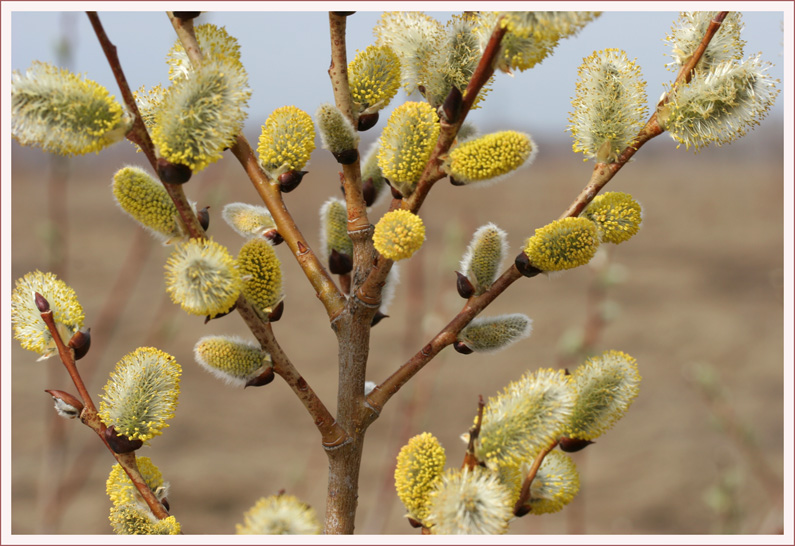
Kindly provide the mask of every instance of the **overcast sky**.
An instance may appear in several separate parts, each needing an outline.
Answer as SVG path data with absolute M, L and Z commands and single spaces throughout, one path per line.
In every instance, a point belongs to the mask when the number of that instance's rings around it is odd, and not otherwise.
M 650 105 L 655 103 L 675 74 L 664 67 L 671 60 L 664 39 L 684 2 L 652 5 L 670 11 L 607 11 L 576 36 L 562 41 L 553 55 L 535 68 L 512 77 L 500 73 L 482 110 L 473 112 L 471 119 L 479 125 L 493 122 L 503 128 L 537 133 L 548 132 L 564 135 L 579 64 L 596 49 L 621 48 L 640 65 L 647 87 Z M 251 11 L 257 9 L 324 9 L 322 4 L 289 3 L 283 4 L 236 3 L 215 4 L 227 10 L 237 7 L 248 11 L 217 11 L 203 14 L 197 23 L 210 22 L 221 26 L 238 39 L 253 91 L 245 133 L 257 136 L 258 126 L 276 107 L 291 104 L 313 114 L 321 102 L 334 102 L 327 72 L 329 61 L 328 13 L 320 11 Z M 25 71 L 34 59 L 59 64 L 55 44 L 66 35 L 74 43 L 70 69 L 85 74 L 119 96 L 118 89 L 84 12 L 14 11 L 11 15 L 11 69 Z M 71 8 L 99 9 L 101 21 L 117 50 L 132 89 L 168 82 L 165 56 L 176 37 L 164 11 L 102 11 L 106 9 L 157 9 L 165 6 L 141 2 L 134 4 L 66 4 Z M 770 73 L 783 82 L 783 11 L 743 11 L 745 56 L 761 51 L 764 59 L 775 64 Z M 372 30 L 380 12 L 363 10 L 348 18 L 348 43 L 349 57 L 374 42 Z M 366 8 L 414 9 L 440 5 L 432 3 L 368 3 Z M 622 9 L 650 3 L 584 4 L 589 9 Z M 756 2 L 744 4 L 755 9 L 784 9 L 785 3 Z M 489 10 L 500 7 L 526 8 L 531 5 L 488 2 Z M 781 95 L 770 117 L 783 116 L 783 101 Z M 426 12 L 443 22 L 449 18 L 450 12 Z M 39 9 L 61 4 L 32 3 L 24 9 Z M 555 3 L 552 9 L 573 9 L 571 4 Z M 455 4 L 470 10 L 485 4 Z M 406 99 L 402 90 L 392 106 Z

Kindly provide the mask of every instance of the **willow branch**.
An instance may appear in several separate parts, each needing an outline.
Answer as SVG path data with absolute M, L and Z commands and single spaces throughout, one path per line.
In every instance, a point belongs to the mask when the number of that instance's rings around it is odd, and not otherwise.
M 331 82 L 337 108 L 346 116 L 353 126 L 357 128 L 358 116 L 354 111 L 349 85 L 347 68 L 346 31 L 347 16 L 333 12 L 329 12 L 329 18 L 331 49 L 331 61 L 328 71 Z M 356 232 L 367 229 L 370 225 L 366 212 L 366 207 L 362 191 L 360 163 L 358 158 L 353 164 L 343 165 L 344 178 L 343 185 L 348 215 L 348 232 Z
M 440 122 L 440 136 L 413 193 L 402 202 L 394 200 L 391 208 L 404 208 L 417 213 L 433 185 L 447 175 L 441 169 L 441 165 L 454 142 L 459 130 L 482 88 L 494 74 L 495 60 L 500 51 L 500 44 L 507 30 L 497 24 L 463 95 L 455 119 L 449 120 L 442 118 Z M 380 289 L 383 285 L 391 267 L 390 261 L 379 255 L 373 269 L 363 284 L 356 290 L 355 295 L 361 301 L 369 305 L 377 304 L 380 300 Z
M 252 149 L 242 132 L 237 138 L 231 150 L 243 167 L 255 188 L 273 217 L 277 230 L 289 247 L 325 307 L 330 318 L 336 317 L 344 309 L 345 299 L 308 245 L 285 205 L 278 184 L 274 183 L 261 168 Z M 196 66 L 200 66 L 202 61 L 202 53 L 195 36 L 192 20 L 184 20 L 174 16 L 172 12 L 166 12 L 191 62 Z
M 133 125 L 126 138 L 139 146 L 146 156 L 154 172 L 158 175 L 156 150 L 138 109 L 136 103 L 121 66 L 117 53 L 117 49 L 110 41 L 105 32 L 96 12 L 86 12 L 108 61 L 121 92 L 126 107 L 133 116 Z M 175 205 L 182 223 L 192 238 L 203 238 L 205 234 L 185 195 L 181 185 L 165 183 L 160 179 Z
M 386 402 L 410 379 L 444 348 L 454 342 L 458 333 L 480 312 L 521 275 L 513 264 L 501 276 L 488 291 L 480 296 L 470 299 L 465 306 L 432 340 L 381 384 L 376 387 L 367 398 L 368 405 L 375 415 L 379 414 Z M 589 182 L 560 218 L 578 216 L 597 194 L 646 142 L 663 132 L 654 113 L 631 144 L 621 152 L 616 162 L 611 164 L 596 163 Z M 673 89 L 692 78 L 692 70 L 697 64 L 710 41 L 728 12 L 721 12 L 711 22 L 700 45 L 673 84 Z M 504 34 L 499 34 L 499 26 L 493 33 L 488 46 L 493 47 L 491 55 L 496 55 L 498 49 L 497 45 Z M 360 290 L 362 299 L 369 282 L 374 282 L 381 277 L 375 273 L 385 266 L 377 262 L 374 272 Z M 474 96 L 469 93 L 475 78 L 474 74 L 464 98 L 465 107 L 468 100 L 474 101 Z M 485 82 L 493 71 L 484 68 L 479 77 Z M 430 162 L 423 175 L 424 180 L 432 166 Z M 379 256 L 379 262 L 385 261 Z M 484 64 L 482 59 L 479 68 Z
M 324 447 L 331 448 L 344 444 L 348 439 L 346 432 L 342 429 L 320 399 L 293 365 L 274 337 L 270 322 L 264 322 L 245 298 L 241 296 L 237 302 L 237 310 L 261 345 L 263 349 L 270 354 L 273 365 L 273 371 L 283 378 L 303 404 L 313 419 L 316 426 L 321 434 Z
M 671 91 L 666 94 L 657 106 L 656 110 L 630 145 L 624 149 L 614 163 L 596 163 L 589 182 L 571 205 L 559 218 L 578 216 L 600 191 L 645 143 L 664 132 L 658 121 L 657 111 L 668 102 L 678 87 L 687 83 L 691 80 L 694 70 L 704 53 L 709 43 L 721 25 L 728 12 L 720 12 L 711 21 L 700 44 L 688 61 L 682 68 L 672 86 Z
M 367 405 L 377 415 L 389 399 L 407 382 L 443 349 L 456 341 L 456 337 L 467 324 L 512 284 L 522 276 L 513 264 L 496 280 L 488 290 L 479 296 L 470 298 L 462 309 L 433 339 L 382 383 L 375 388 L 367 397 Z
M 169 513 L 157 498 L 146 483 L 137 466 L 134 452 L 123 454 L 119 454 L 112 450 L 105 437 L 106 425 L 101 421 L 95 406 L 80 374 L 76 367 L 73 350 L 65 345 L 57 330 L 52 310 L 48 310 L 41 313 L 41 318 L 45 323 L 55 343 L 60 357 L 82 400 L 84 407 L 80 413 L 80 420 L 95 432 L 125 471 L 155 516 L 159 519 L 169 518 Z

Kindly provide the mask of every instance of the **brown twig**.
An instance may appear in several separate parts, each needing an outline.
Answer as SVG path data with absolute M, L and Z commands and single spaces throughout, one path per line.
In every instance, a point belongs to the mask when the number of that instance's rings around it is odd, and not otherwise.
M 108 61 L 121 92 L 124 102 L 134 119 L 132 128 L 126 135 L 127 139 L 138 145 L 147 157 L 154 172 L 158 174 L 156 150 L 138 109 L 133 95 L 120 64 L 116 48 L 110 41 L 105 32 L 96 12 L 87 11 L 87 14 Z M 185 195 L 181 185 L 169 184 L 162 181 L 165 188 L 175 205 L 183 225 L 192 238 L 203 238 L 205 234 Z
M 440 169 L 443 159 L 449 151 L 478 94 L 494 73 L 494 61 L 500 50 L 500 44 L 507 30 L 498 24 L 493 32 L 480 60 L 463 95 L 457 119 L 451 120 L 440 119 L 440 136 L 414 191 L 408 199 L 394 200 L 390 209 L 403 208 L 417 213 L 433 185 L 447 175 Z M 365 282 L 355 290 L 356 297 L 361 301 L 371 305 L 380 302 L 380 290 L 391 267 L 391 261 L 377 255 L 376 262 Z
M 480 433 L 485 405 L 482 395 L 479 395 L 478 408 L 476 421 L 472 428 L 470 428 L 466 452 L 462 466 L 462 469 L 465 468 L 472 470 L 480 463 L 475 454 L 475 444 Z
M 380 413 L 385 403 L 410 379 L 444 348 L 455 341 L 455 337 L 465 325 L 522 275 L 513 264 L 498 279 L 489 290 L 480 296 L 470 299 L 464 307 L 432 340 L 381 384 L 376 387 L 367 398 L 368 407 L 374 412 L 373 420 Z M 656 112 L 651 117 L 631 145 L 623 150 L 615 164 L 596 163 L 590 181 L 561 217 L 578 216 L 600 191 L 644 143 L 663 132 L 657 121 Z M 686 71 L 688 66 L 690 71 L 696 65 L 727 12 L 721 12 L 712 22 L 700 45 L 686 66 L 680 73 L 673 88 L 689 77 L 690 72 Z M 382 265 L 383 258 L 379 256 L 376 266 L 370 276 L 357 293 L 358 298 L 374 297 L 367 291 L 371 289 L 371 284 L 379 280 L 383 281 L 379 268 L 388 270 L 388 262 Z M 487 68 L 479 73 L 483 85 L 490 75 Z M 502 35 L 498 35 L 499 27 L 494 32 L 489 43 L 498 42 Z M 471 81 L 463 101 L 474 100 L 469 90 L 473 85 Z M 433 169 L 430 163 L 423 175 L 423 179 Z M 478 66 L 483 65 L 483 58 Z M 496 49 L 492 54 L 496 56 Z
M 518 515 L 524 515 L 525 511 L 524 507 L 530 500 L 530 489 L 532 482 L 535 478 L 540 467 L 544 459 L 559 443 L 555 440 L 554 442 L 542 450 L 536 457 L 524 480 L 520 491 L 520 495 L 514 506 L 514 513 Z
M 339 426 L 334 418 L 305 380 L 295 368 L 274 337 L 270 322 L 263 322 L 245 298 L 241 296 L 237 302 L 237 310 L 261 345 L 270 354 L 273 364 L 273 371 L 284 379 L 304 405 L 321 434 L 324 447 L 331 448 L 344 444 L 348 439 L 347 433 Z
M 83 403 L 84 407 L 80 414 L 81 421 L 94 431 L 100 438 L 122 467 L 153 513 L 159 519 L 169 518 L 169 513 L 153 493 L 141 475 L 136 463 L 134 452 L 123 454 L 116 453 L 110 448 L 104 434 L 106 428 L 99 416 L 95 406 L 76 367 L 73 350 L 65 345 L 58 332 L 52 310 L 45 310 L 41 315 L 56 345 L 60 358 L 79 393 Z

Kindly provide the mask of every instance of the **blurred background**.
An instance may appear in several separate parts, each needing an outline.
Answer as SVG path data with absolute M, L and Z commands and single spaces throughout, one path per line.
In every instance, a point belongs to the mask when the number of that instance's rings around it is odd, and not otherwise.
M 459 437 L 472 423 L 479 395 L 491 396 L 530 369 L 577 366 L 585 351 L 621 350 L 637 358 L 642 378 L 640 397 L 616 427 L 574 458 L 583 480 L 580 495 L 560 514 L 524 517 L 511 525 L 511 534 L 775 534 L 783 531 L 783 117 L 783 96 L 760 127 L 736 143 L 693 154 L 663 135 L 648 143 L 606 188 L 631 193 L 644 207 L 643 230 L 627 244 L 609 247 L 591 265 L 558 276 L 519 280 L 483 314 L 524 312 L 534 319 L 533 336 L 494 356 L 462 355 L 446 349 L 393 398 L 367 434 L 356 533 L 413 534 L 392 486 L 395 456 L 410 437 L 428 430 L 447 448 L 448 466 L 459 466 L 465 447 Z M 109 191 L 113 173 L 125 164 L 146 165 L 145 158 L 125 141 L 98 155 L 65 159 L 11 144 L 11 280 L 36 269 L 53 271 L 76 290 L 92 332 L 92 350 L 79 364 L 97 398 L 117 360 L 139 346 L 155 346 L 175 356 L 184 369 L 180 405 L 169 429 L 139 453 L 151 457 L 171 484 L 171 509 L 187 534 L 230 534 L 259 497 L 285 490 L 314 506 L 323 517 L 327 464 L 316 429 L 291 390 L 278 380 L 263 388 L 239 390 L 223 385 L 194 364 L 192 349 L 199 336 L 248 333 L 236 314 L 206 324 L 172 304 L 164 291 L 163 266 L 170 252 L 118 210 Z M 380 383 L 431 338 L 464 304 L 455 291 L 455 270 L 474 230 L 491 220 L 508 232 L 513 257 L 535 229 L 558 217 L 587 182 L 592 166 L 573 153 L 565 131 L 578 65 L 595 49 L 621 47 L 641 65 L 652 105 L 675 74 L 665 69 L 665 38 L 676 12 L 606 12 L 532 71 L 498 77 L 483 107 L 470 117 L 482 131 L 513 129 L 531 132 L 540 151 L 534 164 L 489 188 L 454 187 L 443 180 L 433 190 L 420 213 L 427 227 L 427 243 L 401 270 L 401 282 L 387 318 L 373 329 L 368 379 Z M 56 418 L 46 389 L 75 391 L 58 360 L 39 362 L 14 340 L 4 354 L 4 377 L 11 382 L 11 533 L 110 534 L 105 482 L 113 460 L 93 434 L 79 423 Z M 223 25 L 239 39 L 253 92 L 245 135 L 255 143 L 262 123 L 273 109 L 291 103 L 313 114 L 320 102 L 333 101 L 328 76 L 327 14 L 311 12 L 207 13 L 195 22 Z M 285 315 L 273 328 L 285 351 L 332 411 L 335 404 L 336 343 L 324 311 L 286 247 L 277 247 L 286 277 Z M 38 12 L 11 14 L 12 69 L 24 71 L 34 58 L 72 68 L 118 92 L 83 12 Z M 163 12 L 99 13 L 133 88 L 167 82 L 166 54 L 175 38 Z M 190 199 L 211 209 L 210 235 L 236 253 L 243 241 L 219 217 L 226 202 L 258 203 L 256 191 L 231 155 L 194 176 L 185 189 Z M 312 247 L 318 249 L 318 210 L 327 197 L 339 195 L 337 165 L 323 149 L 314 152 L 304 182 L 284 199 Z M 782 12 L 745 13 L 746 56 L 761 50 L 775 77 L 783 78 Z M 359 12 L 348 19 L 350 56 L 371 43 L 377 12 Z M 363 137 L 363 151 L 379 134 L 388 113 Z M 369 214 L 374 223 L 386 209 L 383 203 Z M 445 22 L 449 13 L 428 13 Z

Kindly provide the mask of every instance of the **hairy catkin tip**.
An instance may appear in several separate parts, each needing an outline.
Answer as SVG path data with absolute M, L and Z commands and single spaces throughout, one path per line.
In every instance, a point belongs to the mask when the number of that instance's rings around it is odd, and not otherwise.
M 197 363 L 203 368 L 219 379 L 231 385 L 243 387 L 252 379 L 258 376 L 261 372 L 263 367 L 269 367 L 271 362 L 268 354 L 262 350 L 258 344 L 232 336 L 206 336 L 199 339 L 194 348 L 194 356 Z
M 251 303 L 266 316 L 273 311 L 274 307 L 282 300 L 283 296 L 281 264 L 271 243 L 263 239 L 254 238 L 246 242 L 241 249 L 237 258 L 237 264 L 241 275 L 244 279 L 243 293 L 246 298 Z
M 322 528 L 317 517 L 315 510 L 292 495 L 281 494 L 261 498 L 244 515 L 244 524 L 236 524 L 236 533 L 246 535 L 250 534 L 263 535 L 307 535 L 321 534 Z

